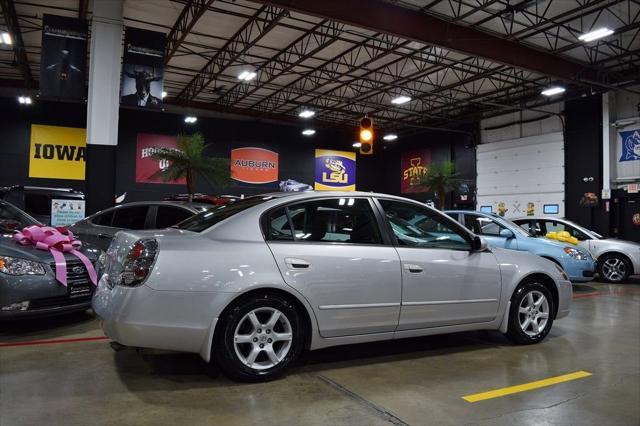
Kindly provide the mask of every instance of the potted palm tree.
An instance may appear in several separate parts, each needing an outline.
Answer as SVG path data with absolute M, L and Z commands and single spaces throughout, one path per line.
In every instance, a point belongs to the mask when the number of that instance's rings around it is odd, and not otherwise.
M 230 171 L 228 159 L 205 156 L 204 151 L 210 145 L 205 143 L 203 135 L 199 132 L 192 135 L 178 135 L 177 140 L 177 149 L 169 148 L 158 148 L 152 157 L 160 161 L 164 160 L 169 166 L 156 172 L 152 177 L 160 177 L 164 182 L 174 181 L 185 177 L 189 201 L 193 200 L 195 181 L 198 175 L 202 177 L 213 187 L 219 188 L 228 184 Z
M 446 194 L 454 190 L 458 190 L 462 182 L 455 170 L 455 166 L 453 162 L 449 161 L 445 161 L 440 164 L 431 164 L 427 171 L 421 178 L 421 185 L 422 185 L 430 189 L 438 197 L 439 203 L 438 207 L 442 210 L 445 208 Z

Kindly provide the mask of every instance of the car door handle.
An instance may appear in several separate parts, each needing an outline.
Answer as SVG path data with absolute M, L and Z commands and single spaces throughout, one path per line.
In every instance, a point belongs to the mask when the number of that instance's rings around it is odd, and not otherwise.
M 103 233 L 99 233 L 98 236 L 99 238 L 104 239 L 111 239 L 112 237 L 111 235 Z
M 410 273 L 421 273 L 423 272 L 423 268 L 418 265 L 412 264 L 406 264 L 406 263 L 403 265 L 405 270 Z
M 307 261 L 302 259 L 294 258 L 285 258 L 285 263 L 289 268 L 296 269 L 307 269 L 312 265 Z

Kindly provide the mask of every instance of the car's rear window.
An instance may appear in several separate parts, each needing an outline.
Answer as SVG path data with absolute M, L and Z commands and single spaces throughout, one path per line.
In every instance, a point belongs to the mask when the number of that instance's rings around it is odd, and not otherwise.
M 222 221 L 238 213 L 265 202 L 273 197 L 257 196 L 240 200 L 230 204 L 220 206 L 203 212 L 189 218 L 173 227 L 174 228 L 196 232 L 201 232 Z

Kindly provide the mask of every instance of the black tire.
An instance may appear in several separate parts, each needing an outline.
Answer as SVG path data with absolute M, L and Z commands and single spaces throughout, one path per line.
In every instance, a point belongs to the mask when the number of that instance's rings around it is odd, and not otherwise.
M 555 304 L 551 292 L 542 284 L 534 280 L 523 281 L 512 296 L 508 321 L 508 329 L 506 335 L 513 342 L 519 344 L 534 344 L 543 340 L 552 328 L 555 310 Z M 523 301 L 527 298 L 531 293 L 535 301 L 539 301 L 535 297 L 541 294 L 546 298 L 547 304 L 546 309 L 540 308 L 537 311 L 541 313 L 546 312 L 548 316 L 547 317 L 543 327 L 536 333 L 531 324 L 527 326 L 525 331 L 521 325 L 521 320 L 525 321 L 528 315 L 532 315 L 531 319 L 536 318 L 535 311 L 528 313 L 520 313 L 520 306 L 528 303 Z M 537 324 L 541 320 L 535 319 Z
M 608 283 L 615 283 L 617 284 L 626 282 L 632 270 L 632 266 L 628 259 L 622 255 L 616 253 L 612 253 L 601 256 L 598 260 L 597 269 L 600 279 Z
M 212 350 L 215 361 L 222 372 L 230 379 L 245 382 L 262 382 L 276 379 L 282 376 L 290 366 L 294 364 L 299 357 L 304 347 L 305 340 L 303 319 L 293 303 L 285 297 L 269 293 L 264 293 L 241 299 L 225 311 L 221 318 L 214 338 Z M 269 309 L 274 309 L 280 312 L 288 322 L 290 328 L 291 340 L 288 350 L 281 360 L 273 366 L 268 368 L 256 364 L 258 368 L 253 368 L 243 362 L 236 350 L 235 339 L 235 332 L 238 327 L 246 327 L 250 320 L 244 317 L 254 310 L 262 325 L 265 319 L 262 315 L 270 314 Z M 260 339 L 257 344 L 270 345 L 276 351 L 282 348 L 281 344 L 286 345 L 286 342 L 274 342 L 263 340 L 269 338 L 269 333 L 286 332 L 283 327 L 284 322 L 282 318 L 273 330 L 260 328 L 260 334 L 255 330 L 249 333 Z M 265 349 L 261 349 L 255 362 L 269 363 L 268 355 Z M 251 351 L 255 343 L 244 343 L 239 346 L 240 354 Z

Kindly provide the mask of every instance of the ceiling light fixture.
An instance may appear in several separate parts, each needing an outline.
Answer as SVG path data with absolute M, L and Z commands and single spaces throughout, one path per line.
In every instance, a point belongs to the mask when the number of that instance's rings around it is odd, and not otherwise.
M 384 136 L 383 139 L 387 141 L 392 141 L 397 139 L 399 137 L 395 134 L 388 134 Z
M 356 142 L 351 145 L 355 148 L 360 148 L 362 144 L 360 142 Z
M 254 79 L 257 77 L 257 73 L 252 71 L 250 71 L 244 70 L 246 71 L 242 71 L 238 76 L 238 79 L 242 81 L 249 81 Z
M 184 118 L 185 123 L 192 124 L 196 122 L 197 121 L 197 117 L 193 116 L 188 116 Z
M 304 118 L 310 118 L 314 116 L 315 114 L 315 112 L 311 110 L 305 109 L 299 113 L 299 117 Z
M 18 102 L 21 104 L 26 105 L 30 105 L 32 104 L 32 100 L 30 97 L 26 96 L 22 96 L 18 97 Z
M 563 87 L 558 86 L 554 86 L 546 89 L 541 92 L 542 95 L 548 97 L 563 93 L 567 90 Z
M 161 98 L 165 98 L 167 96 L 167 92 L 165 91 L 164 90 L 161 94 Z
M 578 37 L 578 39 L 584 42 L 589 42 L 612 35 L 615 31 L 603 26 L 602 28 L 597 29 L 584 34 Z
M 400 105 L 408 102 L 411 101 L 411 97 L 402 95 L 397 97 L 396 97 L 391 100 L 391 103 L 398 105 Z
M 311 129 L 306 129 L 302 131 L 302 134 L 306 136 L 311 136 L 315 134 L 316 132 L 315 130 Z
M 2 43 L 9 45 L 13 44 L 12 43 L 12 39 L 9 33 L 7 32 L 3 32 L 1 36 L 1 41 L 0 45 Z

